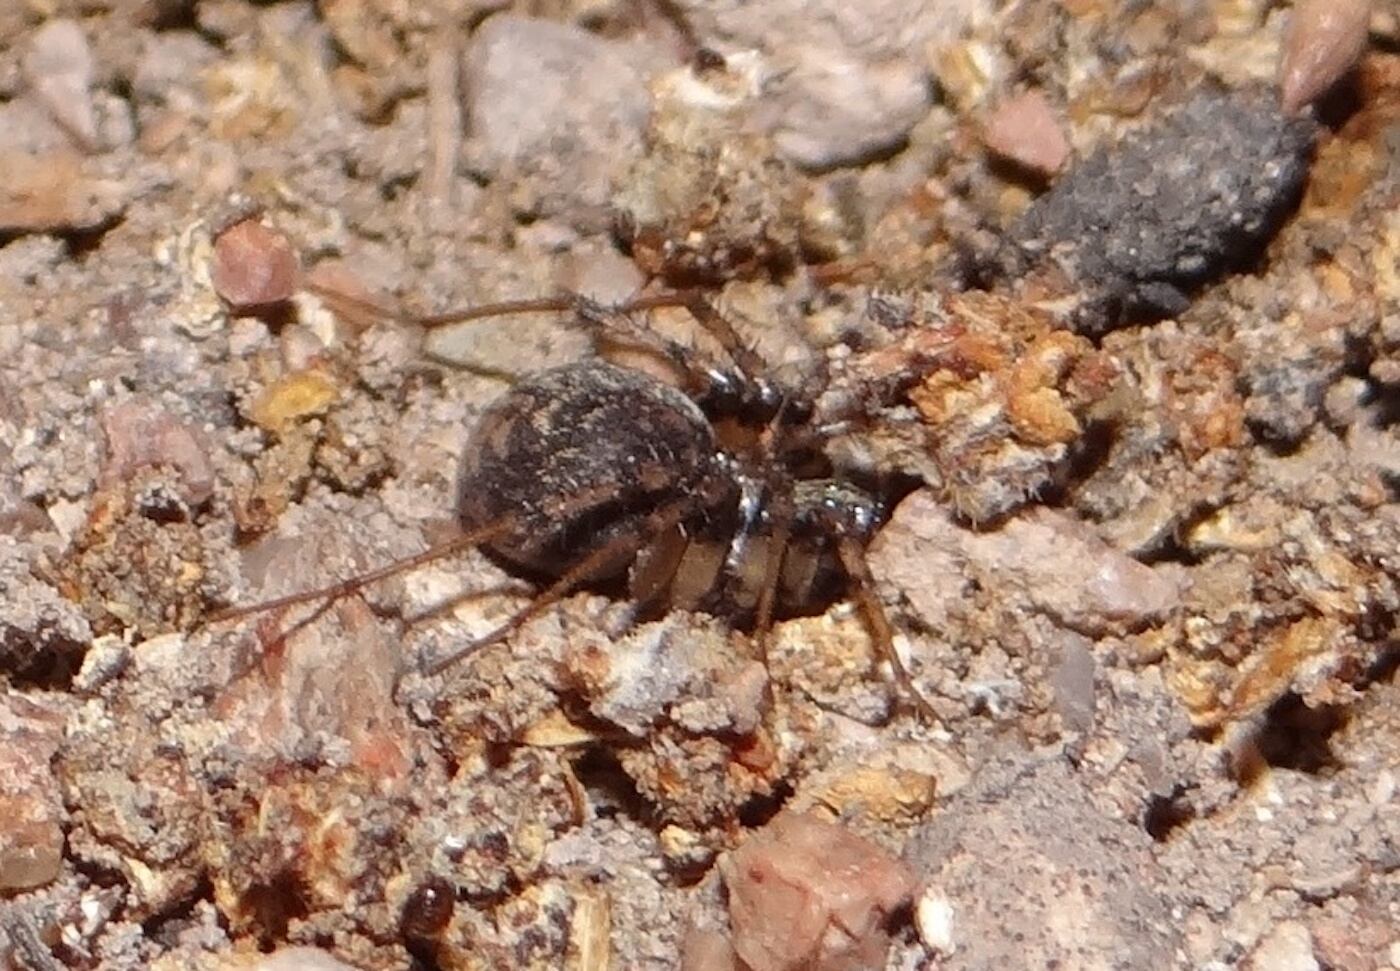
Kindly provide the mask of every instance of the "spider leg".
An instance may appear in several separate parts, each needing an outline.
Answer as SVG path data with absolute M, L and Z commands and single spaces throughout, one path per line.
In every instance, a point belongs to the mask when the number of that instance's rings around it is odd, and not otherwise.
M 727 318 L 697 289 L 675 294 L 694 319 L 717 341 L 738 368 L 751 377 L 762 375 L 766 369 L 765 363 L 753 349 L 744 343 Z
M 761 661 L 767 666 L 768 644 L 772 629 L 775 603 L 782 577 L 782 573 L 793 530 L 794 514 L 790 504 L 785 503 L 770 509 L 772 527 L 763 583 L 756 608 L 753 638 L 753 643 Z
M 596 341 L 607 341 L 639 348 L 654 354 L 682 375 L 693 393 L 706 390 L 722 370 L 702 352 L 665 336 L 632 318 L 633 314 L 665 307 L 691 307 L 699 294 L 667 291 L 653 294 L 639 295 L 615 304 L 603 304 L 577 294 L 564 294 L 548 297 L 500 301 L 432 315 L 408 315 L 405 319 L 427 329 L 515 314 L 573 312 L 575 325 L 582 327 Z M 727 351 L 734 345 L 756 364 L 758 358 L 740 344 L 732 328 L 709 307 L 709 317 L 698 320 L 715 334 Z M 720 333 L 711 328 L 710 318 L 718 318 Z
M 769 503 L 770 543 L 768 547 L 763 586 L 760 591 L 756 610 L 753 642 L 761 660 L 766 666 L 768 641 L 771 632 L 776 597 L 781 584 L 783 567 L 795 524 L 796 511 L 789 490 L 781 490 L 781 501 L 776 498 Z M 771 467 L 781 452 L 787 448 L 787 439 L 791 432 L 783 425 L 783 417 L 789 402 L 784 398 L 760 440 L 765 465 Z
M 516 517 L 505 517 L 479 529 L 471 531 L 407 557 L 395 560 L 359 575 L 314 589 L 251 604 L 230 607 L 216 612 L 206 619 L 208 624 L 221 623 L 318 600 L 324 600 L 329 604 L 378 581 L 475 547 L 508 533 L 518 525 Z M 317 613 L 323 612 L 323 606 Z
M 573 312 L 576 321 L 596 340 L 610 340 L 654 353 L 685 377 L 693 394 L 703 392 L 724 375 L 724 370 L 697 349 L 671 339 L 631 319 L 632 314 L 668 307 L 684 307 L 701 327 L 713 337 L 745 378 L 754 379 L 765 372 L 766 364 L 753 348 L 745 344 L 727 318 L 698 290 L 670 291 L 638 295 L 614 304 L 603 304 L 576 293 L 492 302 L 435 314 L 415 313 L 375 299 L 345 293 L 330 287 L 310 282 L 306 288 L 325 300 L 333 309 L 384 318 L 429 329 L 517 314 Z
M 413 317 L 388 298 L 362 292 L 348 292 L 333 285 L 310 279 L 303 283 L 304 289 L 317 297 L 337 316 L 352 320 L 365 320 L 384 319 L 407 324 Z
M 650 539 L 672 528 L 694 513 L 701 501 L 694 497 L 686 496 L 663 505 L 641 518 L 623 535 L 592 551 L 570 567 L 566 572 L 495 629 L 457 649 L 424 664 L 421 671 L 428 675 L 436 675 L 471 654 L 503 639 L 570 593 L 605 563 L 614 558 L 633 554 Z
M 853 582 L 854 594 L 867 619 L 879 650 L 889 662 L 896 680 L 919 714 L 934 725 L 941 721 L 932 705 L 918 690 L 899 656 L 894 644 L 893 629 L 878 596 L 874 579 L 859 543 L 853 537 L 843 536 L 836 541 L 836 550 L 846 573 Z

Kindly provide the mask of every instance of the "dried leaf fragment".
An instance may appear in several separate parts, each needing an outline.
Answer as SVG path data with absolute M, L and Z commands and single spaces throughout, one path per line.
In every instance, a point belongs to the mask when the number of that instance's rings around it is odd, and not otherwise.
M 313 368 L 286 375 L 264 390 L 250 407 L 250 418 L 266 431 L 280 432 L 296 421 L 326 411 L 336 400 L 340 390 L 333 378 L 324 372 Z

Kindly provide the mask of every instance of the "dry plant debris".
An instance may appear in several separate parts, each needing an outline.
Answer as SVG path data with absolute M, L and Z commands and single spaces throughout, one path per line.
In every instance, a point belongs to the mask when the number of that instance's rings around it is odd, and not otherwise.
M 675 3 L 346 0 L 54 0 L 0 6 L 0 845 L 0 966 L 24 969 L 755 971 L 941 968 L 1400 969 L 1400 708 L 1395 627 L 1400 605 L 1400 325 L 1400 32 L 1393 9 L 1363 0 L 1117 4 L 1094 0 Z M 825 435 L 792 476 L 828 470 L 890 498 L 867 553 L 896 654 L 938 720 L 914 718 L 849 584 L 789 606 L 763 646 L 724 610 L 634 613 L 615 585 L 580 590 L 439 675 L 421 668 L 488 633 L 530 600 L 536 577 L 487 548 L 436 561 L 328 604 L 210 625 L 216 610 L 336 582 L 451 536 L 468 433 L 514 383 L 594 355 L 659 376 L 654 356 L 594 345 L 564 315 L 496 318 L 424 334 L 400 313 L 580 290 L 603 302 L 699 284 L 781 388 L 819 391 L 803 424 Z M 718 357 L 715 336 L 668 307 L 634 321 Z

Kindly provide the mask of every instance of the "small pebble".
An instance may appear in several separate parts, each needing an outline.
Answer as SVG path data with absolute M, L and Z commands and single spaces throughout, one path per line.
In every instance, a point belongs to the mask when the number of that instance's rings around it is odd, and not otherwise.
M 936 954 L 945 956 L 953 954 L 956 947 L 954 932 L 954 907 L 946 893 L 934 886 L 928 886 L 921 895 L 917 903 L 914 916 L 916 928 L 921 939 L 928 948 Z
M 84 161 L 66 150 L 33 154 L 0 149 L 0 234 L 15 232 L 46 232 L 96 228 L 108 224 L 124 210 L 130 190 L 126 183 L 97 176 Z
M 133 399 L 106 409 L 99 418 L 105 441 L 105 455 L 99 474 L 99 482 L 106 489 L 131 480 L 141 469 L 163 466 L 173 468 L 179 473 L 183 500 L 192 506 L 200 506 L 212 496 L 215 476 L 208 454 L 208 446 L 200 430 L 182 422 L 152 402 Z
M 93 55 L 85 34 L 76 22 L 64 19 L 51 20 L 34 32 L 22 63 L 23 72 L 33 90 L 52 116 L 81 147 L 90 149 L 98 143 L 98 125 L 91 94 L 94 71 Z
M 1039 91 L 1031 90 L 1016 95 L 998 104 L 986 120 L 983 129 L 983 140 L 989 151 L 1005 160 L 1041 176 L 1051 176 L 1063 167 L 1070 154 L 1070 146 L 1050 105 Z
M 289 300 L 297 288 L 299 273 L 299 261 L 296 253 L 287 237 L 251 219 L 236 224 L 219 235 L 215 242 L 211 277 L 216 292 L 236 310 L 265 307 Z
M 1297 921 L 1284 921 L 1273 927 L 1256 948 L 1247 966 L 1253 971 L 1319 971 L 1320 965 L 1314 956 L 1312 939 L 1306 927 Z
M 327 951 L 309 947 L 285 947 L 262 956 L 252 966 L 252 971 L 357 971 L 354 967 L 339 960 Z
M 297 420 L 326 411 L 335 401 L 340 391 L 332 377 L 323 370 L 311 368 L 283 376 L 262 392 L 254 401 L 248 414 L 262 429 L 280 433 Z
M 62 714 L 30 701 L 17 693 L 0 693 L 0 895 L 40 887 L 57 879 L 61 870 L 64 844 L 64 814 L 59 786 L 50 769 L 50 761 L 62 738 Z
M 745 967 L 757 971 L 819 971 L 884 966 L 889 939 L 888 917 L 911 900 L 915 877 L 904 863 L 845 827 L 812 814 L 788 813 L 780 814 L 719 864 L 728 893 L 733 948 Z
M 1372 7 L 1371 0 L 1302 0 L 1293 10 L 1284 43 L 1279 74 L 1280 95 L 1285 113 L 1294 114 L 1324 94 L 1354 67 L 1366 48 Z

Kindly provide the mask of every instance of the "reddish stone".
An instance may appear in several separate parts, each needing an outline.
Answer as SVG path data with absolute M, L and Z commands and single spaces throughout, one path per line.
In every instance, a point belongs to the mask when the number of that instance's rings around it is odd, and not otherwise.
M 215 291 L 235 309 L 246 309 L 269 306 L 289 300 L 297 288 L 300 268 L 296 252 L 286 237 L 254 220 L 250 219 L 236 224 L 219 235 L 215 242 L 211 276 Z

